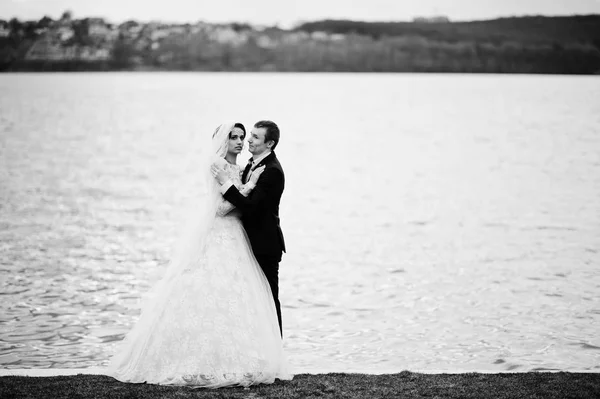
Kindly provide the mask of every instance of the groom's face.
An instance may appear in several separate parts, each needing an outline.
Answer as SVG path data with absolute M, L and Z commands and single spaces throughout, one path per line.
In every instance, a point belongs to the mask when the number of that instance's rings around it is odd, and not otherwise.
M 259 155 L 266 151 L 266 150 L 270 148 L 265 141 L 266 128 L 262 127 L 263 128 L 253 128 L 250 133 L 248 142 L 249 146 L 249 152 L 254 155 Z

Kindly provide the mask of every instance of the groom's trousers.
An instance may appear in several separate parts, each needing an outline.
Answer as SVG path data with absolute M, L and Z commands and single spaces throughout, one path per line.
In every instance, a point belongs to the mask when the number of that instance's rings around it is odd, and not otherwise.
M 280 330 L 281 337 L 283 337 L 282 330 L 282 321 L 280 303 L 278 296 L 278 273 L 280 257 L 276 258 L 267 256 L 256 256 L 257 260 L 263 271 L 267 279 L 270 286 L 274 301 Z

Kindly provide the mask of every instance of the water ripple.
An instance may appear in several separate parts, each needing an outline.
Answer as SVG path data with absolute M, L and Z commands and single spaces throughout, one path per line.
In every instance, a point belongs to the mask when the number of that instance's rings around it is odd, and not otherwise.
M 282 222 L 289 248 L 280 269 L 285 341 L 291 363 L 299 370 L 483 370 L 498 371 L 599 370 L 600 344 L 596 336 L 600 322 L 598 225 L 600 188 L 597 79 L 565 77 L 398 75 L 311 75 L 312 86 L 298 75 L 171 74 L 132 74 L 0 74 L 0 112 L 0 299 L 0 366 L 6 368 L 75 368 L 103 366 L 137 319 L 143 296 L 165 271 L 181 208 L 190 194 L 180 189 L 194 186 L 195 172 L 186 168 L 186 156 L 192 139 L 215 125 L 234 108 L 247 124 L 267 109 L 284 129 L 278 154 L 285 168 L 287 185 L 282 204 Z M 243 92 L 257 92 L 275 83 L 282 91 L 298 94 L 292 99 L 267 98 L 257 104 L 218 94 L 234 78 Z M 305 116 L 310 114 L 311 128 L 306 129 Z M 327 98 L 320 108 L 317 98 Z

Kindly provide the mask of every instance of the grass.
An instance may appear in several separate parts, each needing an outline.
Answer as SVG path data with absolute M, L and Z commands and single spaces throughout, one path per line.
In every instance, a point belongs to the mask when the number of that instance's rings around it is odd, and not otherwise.
M 278 381 L 271 385 L 253 386 L 247 389 L 241 387 L 223 388 L 213 390 L 139 384 L 125 384 L 107 376 L 89 375 L 47 377 L 22 377 L 18 376 L 0 377 L 0 399 L 19 398 L 103 398 L 126 399 L 143 398 L 147 399 L 222 398 L 280 398 L 284 399 L 307 398 L 452 398 L 561 398 L 600 398 L 600 373 L 536 373 L 486 374 L 471 373 L 465 374 L 420 374 L 405 371 L 397 374 L 381 375 L 349 374 L 334 373 L 330 374 L 299 374 L 291 381 Z

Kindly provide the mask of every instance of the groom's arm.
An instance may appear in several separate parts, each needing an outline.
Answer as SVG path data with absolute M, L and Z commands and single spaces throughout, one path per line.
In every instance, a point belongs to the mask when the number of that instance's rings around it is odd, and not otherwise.
M 279 191 L 283 185 L 283 173 L 276 168 L 268 168 L 264 170 L 252 192 L 246 197 L 239 192 L 234 185 L 228 185 L 227 182 L 222 186 L 222 190 L 227 190 L 223 193 L 223 197 L 238 208 L 243 213 L 254 213 L 263 206 Z

